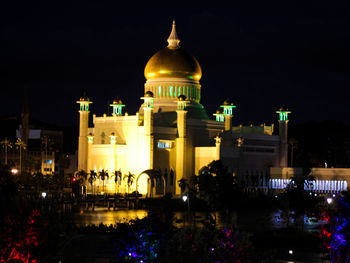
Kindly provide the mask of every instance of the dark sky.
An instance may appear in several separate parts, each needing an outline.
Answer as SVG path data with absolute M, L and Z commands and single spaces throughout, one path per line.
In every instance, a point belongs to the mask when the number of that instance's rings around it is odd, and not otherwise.
M 108 112 L 108 103 L 117 96 L 124 100 L 128 114 L 134 114 L 141 103 L 139 99 L 143 94 L 145 80 L 143 70 L 149 58 L 157 51 L 167 45 L 166 40 L 170 32 L 172 19 L 176 18 L 177 32 L 181 40 L 180 45 L 197 58 L 202 68 L 202 103 L 210 116 L 228 96 L 236 103 L 235 123 L 253 124 L 270 123 L 277 118 L 275 111 L 282 103 L 293 111 L 291 118 L 294 123 L 332 119 L 350 123 L 349 113 L 350 61 L 350 5 L 348 0 L 338 1 L 231 1 L 230 5 L 212 1 L 208 5 L 188 1 L 186 5 L 173 1 L 167 1 L 160 5 L 151 2 L 141 5 L 131 0 L 129 5 L 120 5 L 121 1 L 93 1 L 75 1 L 71 3 L 60 1 L 10 1 L 0 2 L 0 86 L 1 90 L 0 115 L 15 115 L 20 113 L 24 87 L 28 87 L 31 115 L 41 120 L 64 125 L 77 124 L 78 117 L 76 101 L 85 89 L 94 103 L 91 110 L 99 115 Z

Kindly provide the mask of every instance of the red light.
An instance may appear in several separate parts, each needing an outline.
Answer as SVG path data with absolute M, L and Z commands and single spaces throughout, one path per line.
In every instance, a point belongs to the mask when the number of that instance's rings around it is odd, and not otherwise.
M 76 178 L 74 176 L 72 179 L 73 182 L 76 182 Z

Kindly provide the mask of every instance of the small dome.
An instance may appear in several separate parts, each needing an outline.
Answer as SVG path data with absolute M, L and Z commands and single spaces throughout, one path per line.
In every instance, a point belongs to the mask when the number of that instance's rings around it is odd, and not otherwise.
M 288 111 L 288 108 L 284 106 L 281 106 L 279 110 L 282 111 Z
M 223 113 L 222 108 L 219 108 L 216 110 L 216 114 L 222 114 Z
M 180 95 L 178 98 L 179 101 L 186 101 L 186 96 L 184 95 Z
M 90 101 L 86 94 L 86 92 L 84 89 L 82 96 L 80 97 L 80 101 Z
M 226 105 L 234 106 L 234 104 L 230 99 L 226 99 L 223 103 L 223 105 L 228 106 Z
M 86 102 L 90 101 L 88 97 L 80 97 L 80 101 L 88 101 Z
M 154 97 L 153 92 L 149 91 L 147 91 L 144 96 L 145 97 Z
M 122 100 L 118 98 L 114 100 L 113 99 L 113 104 L 123 104 Z

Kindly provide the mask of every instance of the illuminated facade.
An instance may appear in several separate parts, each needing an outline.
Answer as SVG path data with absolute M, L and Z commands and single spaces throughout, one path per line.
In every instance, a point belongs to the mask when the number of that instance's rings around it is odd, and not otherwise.
M 154 54 L 146 65 L 145 72 L 146 82 L 142 105 L 135 115 L 123 114 L 122 109 L 124 105 L 121 100 L 115 100 L 110 106 L 114 109 L 111 116 L 104 115 L 99 117 L 93 114 L 93 127 L 88 127 L 90 99 L 83 97 L 76 103 L 80 103 L 80 130 L 79 137 L 78 170 L 91 171 L 108 171 L 109 177 L 104 180 L 99 179 L 86 183 L 88 192 L 131 192 L 136 190 L 145 195 L 162 195 L 168 192 L 177 196 L 181 194 L 178 181 L 184 179 L 188 180 L 190 176 L 197 174 L 202 167 L 207 165 L 214 160 L 221 160 L 234 175 L 247 177 L 251 175 L 268 176 L 270 167 L 287 167 L 287 137 L 288 110 L 280 109 L 280 136 L 273 134 L 273 126 L 232 126 L 233 111 L 236 107 L 231 101 L 225 101 L 215 115 L 215 121 L 209 118 L 204 108 L 200 103 L 202 88 L 200 84 L 202 73 L 201 68 L 197 60 L 180 47 L 174 23 L 168 41 L 168 46 Z M 135 175 L 133 182 L 128 186 L 123 176 L 130 173 Z M 158 177 L 152 177 L 152 172 L 157 171 Z

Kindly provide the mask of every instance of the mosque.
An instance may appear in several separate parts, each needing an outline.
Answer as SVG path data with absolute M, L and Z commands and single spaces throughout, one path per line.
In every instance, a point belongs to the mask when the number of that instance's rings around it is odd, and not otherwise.
M 160 196 L 169 193 L 177 197 L 182 193 L 178 182 L 182 179 L 188 180 L 193 175 L 198 175 L 200 169 L 214 160 L 221 160 L 233 175 L 246 179 L 253 175 L 269 178 L 271 167 L 287 168 L 288 151 L 287 136 L 289 111 L 283 107 L 279 111 L 279 135 L 273 135 L 274 127 L 263 124 L 259 126 L 233 126 L 232 121 L 235 105 L 229 100 L 224 101 L 212 118 L 200 103 L 202 88 L 200 81 L 202 74 L 201 68 L 196 58 L 187 53 L 180 45 L 180 40 L 176 32 L 174 21 L 168 41 L 168 45 L 152 56 L 147 63 L 144 72 L 146 80 L 144 87 L 143 103 L 135 115 L 123 114 L 123 102 L 118 98 L 110 105 L 114 112 L 109 116 L 105 114 L 99 117 L 93 114 L 93 128 L 88 125 L 91 101 L 85 95 L 77 102 L 80 106 L 80 117 L 78 163 L 78 171 L 82 170 L 90 174 L 92 170 L 98 175 L 102 170 L 110 175 L 101 181 L 101 176 L 94 181 L 86 182 L 87 193 L 121 193 L 137 191 L 143 195 Z M 126 178 L 134 175 L 129 185 Z

